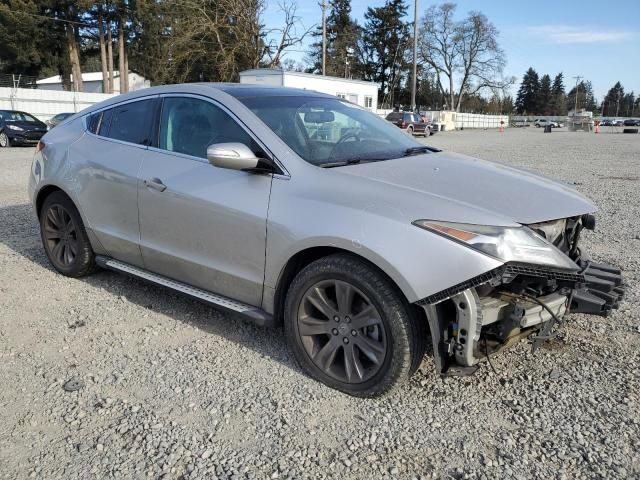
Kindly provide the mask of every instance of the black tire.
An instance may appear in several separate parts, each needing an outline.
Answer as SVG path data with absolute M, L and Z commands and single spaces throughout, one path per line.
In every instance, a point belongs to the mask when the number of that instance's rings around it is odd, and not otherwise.
M 11 145 L 11 140 L 5 132 L 0 132 L 0 148 L 4 148 L 12 146 Z
M 87 275 L 95 269 L 95 257 L 80 215 L 73 203 L 66 194 L 60 191 L 56 191 L 47 196 L 40 211 L 40 225 L 42 242 L 49 261 L 58 272 L 66 276 L 77 278 Z
M 412 126 L 408 126 L 410 127 L 407 127 L 407 133 L 412 136 L 414 131 Z
M 285 300 L 284 329 L 288 345 L 302 369 L 313 378 L 333 388 L 354 396 L 363 397 L 376 397 L 388 393 L 408 379 L 419 366 L 425 353 L 425 326 L 420 324 L 420 319 L 394 284 L 374 267 L 349 254 L 334 254 L 311 263 L 297 274 L 290 286 Z M 376 310 L 375 315 L 379 324 L 374 328 L 380 328 L 378 335 L 383 335 L 385 340 L 384 359 L 369 368 L 370 376 L 360 381 L 349 382 L 338 378 L 316 364 L 308 350 L 308 336 L 303 338 L 300 329 L 299 311 L 309 292 L 318 285 L 327 282 L 337 282 L 350 285 L 365 296 Z M 354 337 L 351 348 L 364 364 L 367 360 L 357 341 L 369 340 L 370 326 L 362 330 L 360 339 Z M 342 348 L 342 358 L 335 354 L 337 361 L 333 366 L 340 369 L 340 360 L 346 373 L 347 345 L 335 347 Z M 337 345 L 341 334 L 351 339 L 348 333 L 334 333 Z M 337 291 L 332 304 L 338 309 Z M 332 339 L 331 335 L 326 333 L 327 345 Z M 334 326 L 342 329 L 342 320 Z M 330 318 L 327 324 L 335 325 Z

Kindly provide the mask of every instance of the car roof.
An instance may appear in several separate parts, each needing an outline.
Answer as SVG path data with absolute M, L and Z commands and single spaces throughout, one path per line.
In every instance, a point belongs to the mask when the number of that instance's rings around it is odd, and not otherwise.
M 295 96 L 335 98 L 335 96 L 326 94 L 312 90 L 303 89 L 288 87 L 247 84 L 221 83 L 208 83 L 203 85 L 209 86 L 225 92 L 237 98 L 262 97 Z
M 206 90 L 213 89 L 240 100 L 245 98 L 266 97 L 303 96 L 311 98 L 337 99 L 335 96 L 326 94 L 311 90 L 286 87 L 248 84 L 202 82 L 198 83 L 173 84 L 150 87 L 118 95 L 83 109 L 82 115 L 86 115 L 103 108 L 107 108 L 121 103 L 155 95 L 183 93 L 188 94 L 197 93 L 206 94 Z

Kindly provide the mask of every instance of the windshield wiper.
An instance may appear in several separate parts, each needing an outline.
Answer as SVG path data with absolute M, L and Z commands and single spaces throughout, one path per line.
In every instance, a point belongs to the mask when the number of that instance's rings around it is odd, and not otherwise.
M 434 150 L 430 147 L 426 146 L 422 146 L 418 147 L 413 147 L 407 148 L 404 152 L 404 156 L 409 156 L 417 154 L 422 153 L 432 152 Z
M 362 159 L 358 158 L 352 158 L 347 160 L 334 162 L 330 162 L 319 165 L 322 168 L 329 168 L 338 167 L 357 164 L 362 162 Z

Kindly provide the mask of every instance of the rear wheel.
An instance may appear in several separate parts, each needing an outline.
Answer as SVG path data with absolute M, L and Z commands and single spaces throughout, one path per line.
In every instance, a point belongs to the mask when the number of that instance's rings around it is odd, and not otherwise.
M 331 387 L 355 396 L 374 397 L 386 393 L 406 380 L 419 365 L 424 354 L 424 337 L 411 308 L 394 285 L 373 267 L 348 254 L 335 254 L 311 263 L 297 275 L 288 291 L 285 307 L 285 332 L 288 343 L 301 367 L 312 377 Z
M 0 132 L 0 147 L 3 148 L 11 146 L 11 142 L 9 138 L 6 134 L 5 132 Z
M 414 131 L 412 126 L 408 126 L 410 127 L 407 127 L 407 132 L 409 135 L 413 135 L 413 131 Z
M 49 195 L 45 200 L 40 213 L 41 236 L 44 248 L 49 260 L 56 270 L 64 275 L 72 277 L 79 277 L 89 274 L 94 268 L 94 255 L 81 218 L 72 201 L 62 192 L 57 191 Z

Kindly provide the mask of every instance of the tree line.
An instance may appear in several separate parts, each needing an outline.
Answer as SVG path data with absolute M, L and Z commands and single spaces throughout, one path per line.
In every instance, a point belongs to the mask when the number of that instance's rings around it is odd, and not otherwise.
M 278 4 L 283 16 L 282 25 L 270 29 L 262 21 L 267 6 L 266 0 L 179 0 L 105 0 L 98 2 L 83 0 L 0 0 L 0 72 L 42 77 L 60 75 L 65 89 L 83 90 L 81 71 L 102 71 L 104 92 L 113 92 L 114 67 L 121 71 L 135 70 L 155 84 L 201 81 L 237 81 L 239 71 L 250 68 L 279 66 L 286 49 L 301 44 L 308 32 L 302 28 L 295 1 L 286 0 Z M 128 91 L 127 76 L 120 77 L 120 92 Z
M 569 110 L 584 109 L 603 116 L 629 116 L 640 115 L 640 98 L 636 98 L 633 92 L 626 93 L 619 81 L 609 90 L 603 101 L 599 103 L 594 95 L 591 82 L 587 80 L 580 80 L 567 94 L 565 90 L 563 72 L 556 75 L 552 81 L 548 74 L 540 76 L 533 68 L 529 68 L 524 75 L 519 88 L 514 106 L 517 113 L 522 114 L 552 116 L 566 116 Z
M 416 102 L 418 107 L 424 109 L 446 109 L 457 110 L 474 108 L 499 110 L 512 101 L 505 98 L 505 92 L 515 79 L 502 76 L 506 58 L 498 42 L 499 32 L 483 13 L 472 10 L 463 18 L 456 15 L 457 6 L 451 2 L 429 7 L 419 19 L 418 46 L 418 64 Z M 350 0 L 330 0 L 327 19 L 327 46 L 326 75 L 368 80 L 379 83 L 379 97 L 382 108 L 410 105 L 411 91 L 413 32 L 413 22 L 407 20 L 408 6 L 407 0 L 386 0 L 381 7 L 368 7 L 364 15 L 364 24 L 360 26 L 352 16 Z M 314 41 L 304 63 L 288 64 L 289 68 L 316 73 L 322 72 L 322 29 L 320 25 L 311 33 Z
M 121 71 L 135 70 L 155 84 L 201 81 L 238 81 L 240 70 L 273 66 L 321 74 L 321 24 L 304 29 L 295 0 L 286 0 L 277 4 L 272 0 L 270 8 L 280 8 L 283 19 L 282 25 L 270 27 L 263 22 L 268 0 L 103 0 L 99 3 L 83 0 L 0 0 L 0 72 L 25 74 L 40 77 L 60 75 L 65 89 L 82 90 L 81 71 L 102 71 L 105 92 L 113 91 L 114 68 Z M 427 8 L 419 21 L 417 103 L 421 108 L 474 109 L 500 110 L 513 102 L 503 94 L 514 80 L 502 76 L 506 59 L 498 43 L 499 32 L 483 13 L 474 11 L 458 17 L 455 3 L 445 3 Z M 383 107 L 409 106 L 413 36 L 413 22 L 408 21 L 408 0 L 386 0 L 382 6 L 367 8 L 362 26 L 352 17 L 350 0 L 329 0 L 327 16 L 327 75 L 373 81 L 380 84 L 379 98 Z M 301 47 L 308 34 L 312 41 L 303 61 L 286 58 L 287 52 Z M 126 76 L 121 76 L 120 91 L 127 91 Z

